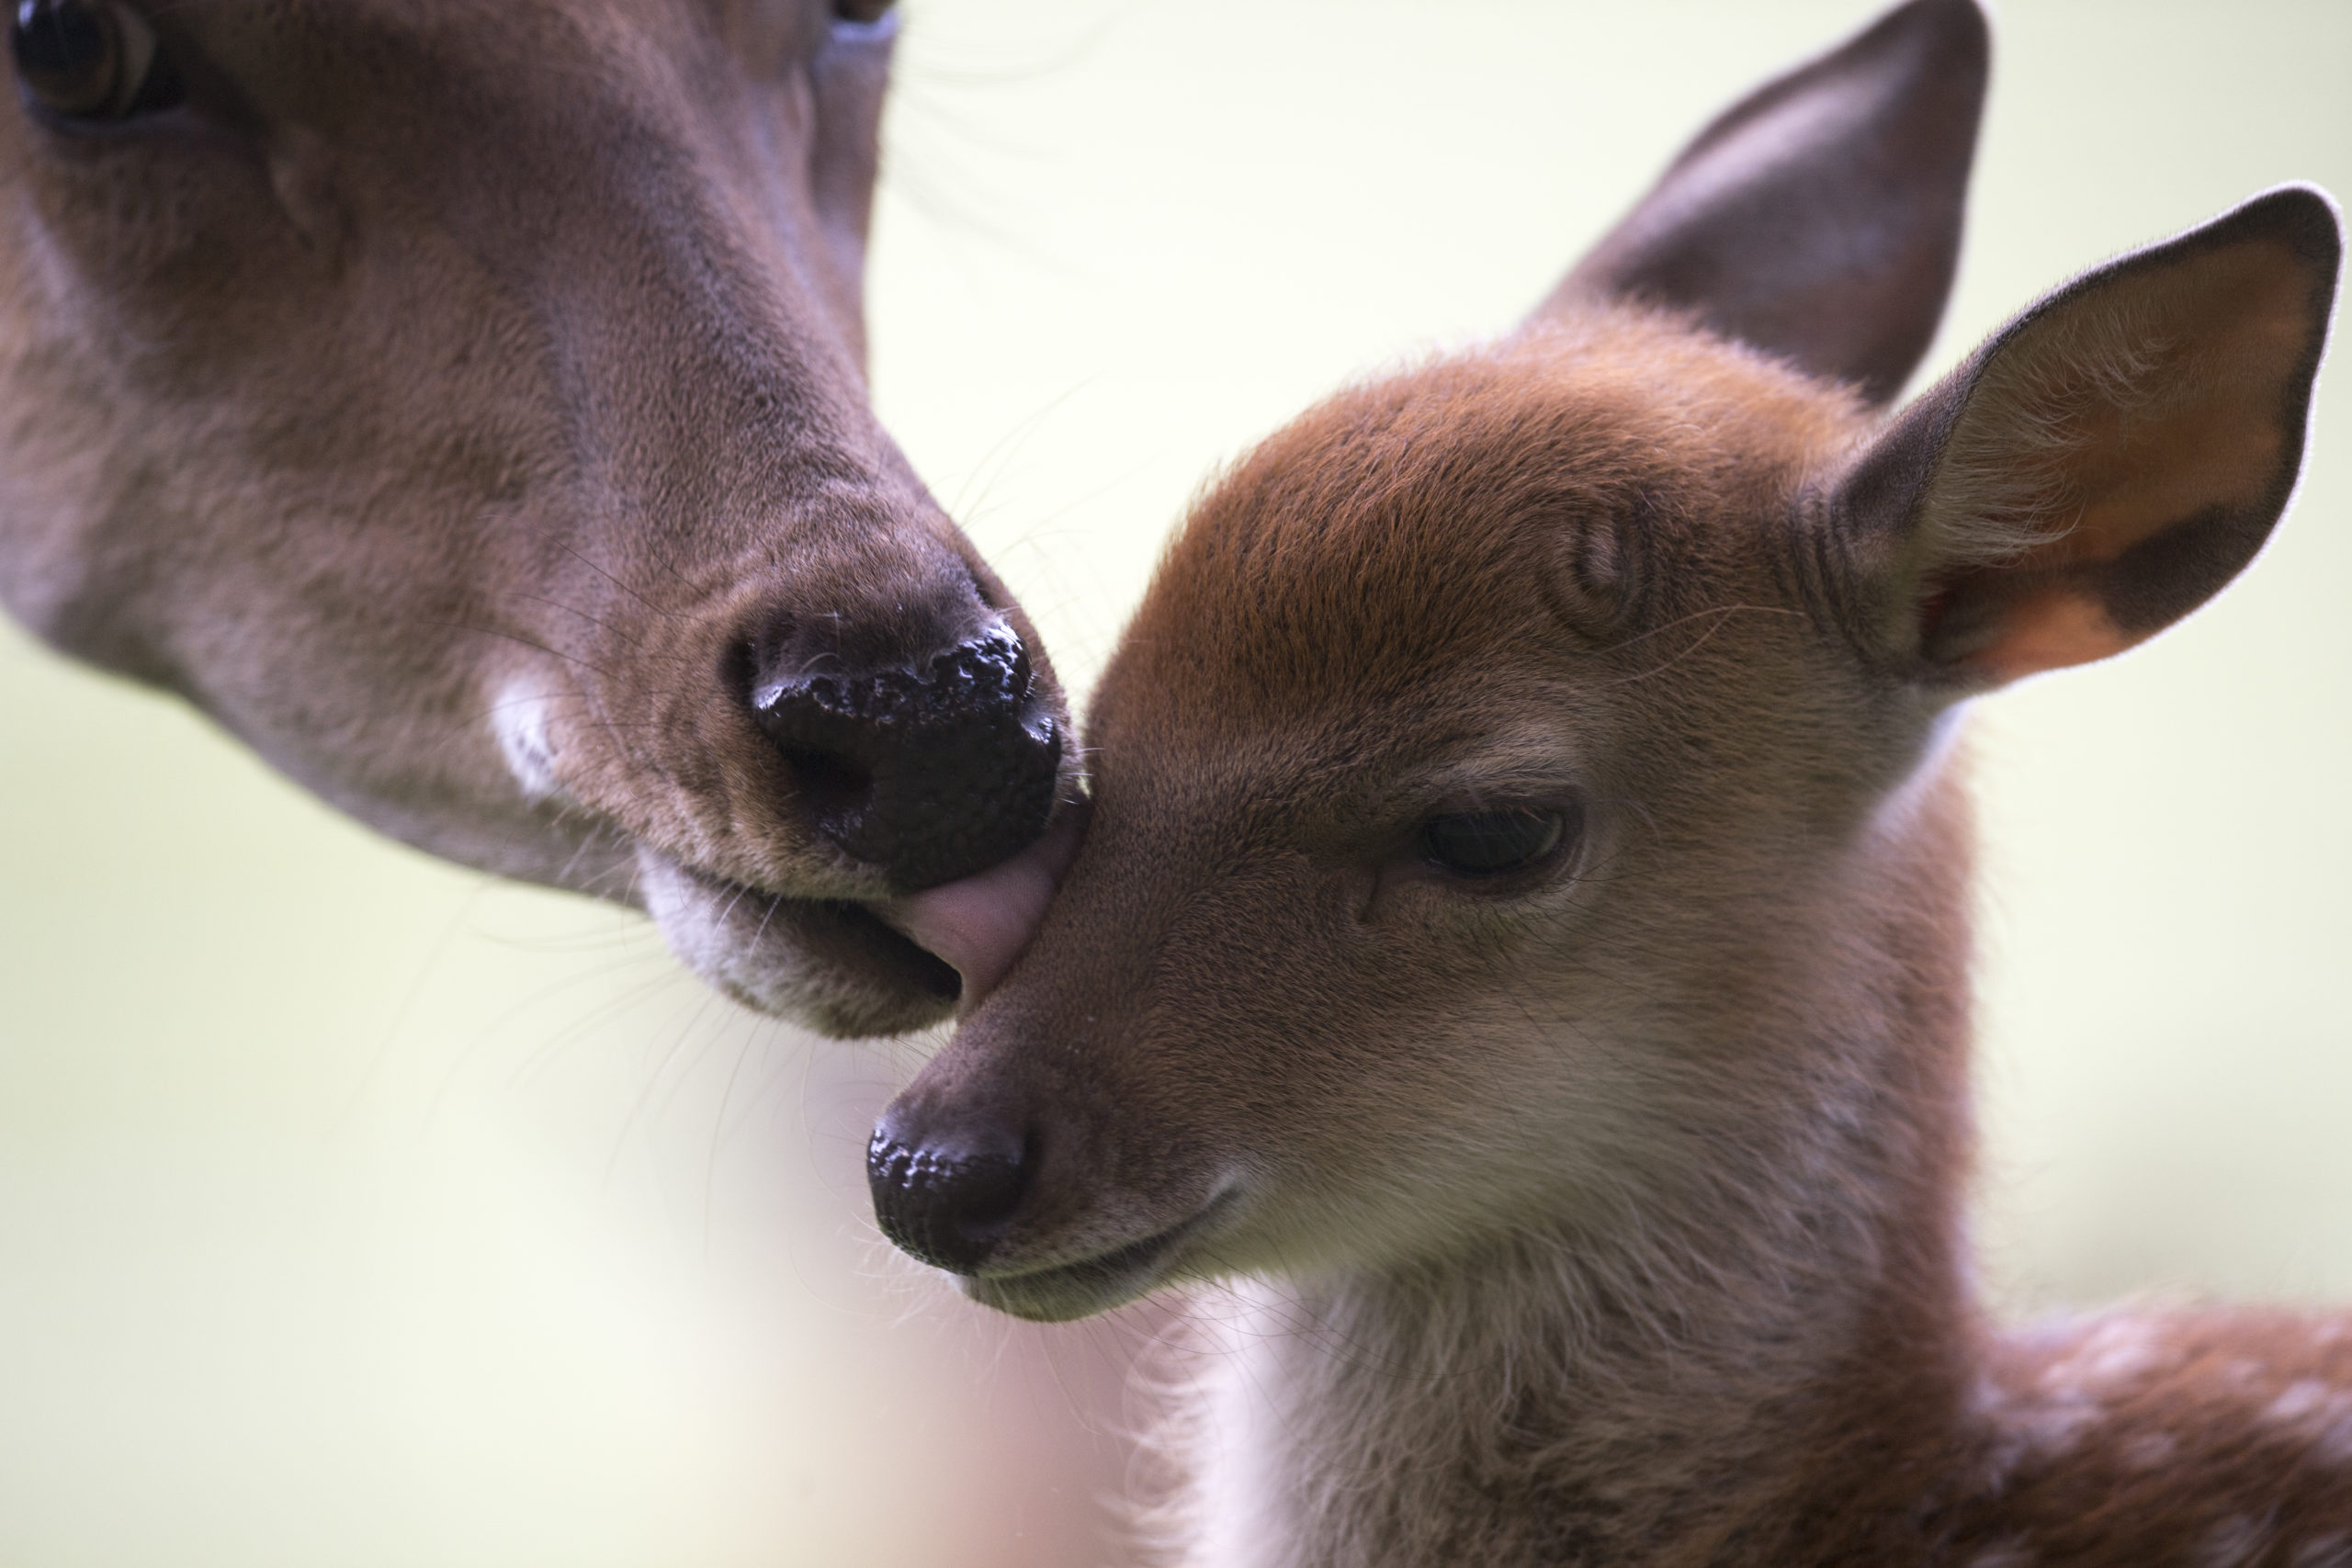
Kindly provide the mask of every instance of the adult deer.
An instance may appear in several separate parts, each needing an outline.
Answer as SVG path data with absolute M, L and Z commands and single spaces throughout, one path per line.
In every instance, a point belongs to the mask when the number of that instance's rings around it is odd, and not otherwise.
M 1725 113 L 1510 338 L 1349 389 L 1262 444 L 1194 506 L 1104 678 L 1092 719 L 1094 811 L 1087 840 L 1032 945 L 876 1128 L 868 1166 L 883 1228 L 989 1305 L 1032 1319 L 1080 1318 L 1173 1281 L 1245 1276 L 1185 1423 L 1193 1486 L 1167 1521 L 1192 1561 L 1220 1564 L 2352 1564 L 2352 1322 L 2250 1310 L 2131 1314 L 2003 1336 L 1975 1304 L 1959 1215 L 1969 1154 L 1969 826 L 1952 743 L 1965 701 L 2025 675 L 2103 658 L 2148 637 L 2223 587 L 2258 550 L 2294 486 L 2341 254 L 2328 199 L 2289 186 L 2063 286 L 1891 419 L 1879 414 L 1925 348 L 1951 276 L 1986 51 L 1973 0 L 1918 0 Z
M 23 0 L 10 24 L 19 104 L 0 118 L 0 603 L 56 648 L 188 696 L 290 776 L 364 821 L 431 852 L 500 873 L 646 905 L 684 958 L 738 999 L 842 1034 L 895 1032 L 945 1015 L 957 996 L 976 873 L 993 909 L 1043 899 L 1066 835 L 1046 829 L 1072 777 L 1062 700 L 1030 624 L 874 421 L 864 387 L 860 275 L 893 24 L 887 0 L 531 0 L 165 6 L 125 0 Z

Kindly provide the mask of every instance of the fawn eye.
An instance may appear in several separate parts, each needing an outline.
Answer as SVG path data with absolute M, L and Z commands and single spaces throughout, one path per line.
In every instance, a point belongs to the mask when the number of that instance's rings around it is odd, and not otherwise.
M 1514 808 L 1488 811 L 1442 814 L 1427 820 L 1420 833 L 1424 859 L 1442 870 L 1465 878 L 1495 877 L 1530 869 L 1559 853 L 1580 819 L 1581 811 L 1553 808 Z
M 17 0 L 14 10 L 11 43 L 16 70 L 28 96 L 41 107 L 64 119 L 89 122 L 119 121 L 178 104 L 184 95 L 180 80 L 144 17 L 118 0 Z

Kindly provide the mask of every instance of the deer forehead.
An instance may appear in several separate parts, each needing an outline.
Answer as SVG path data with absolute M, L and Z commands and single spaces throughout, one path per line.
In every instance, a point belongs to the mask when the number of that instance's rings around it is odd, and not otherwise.
M 1862 430 L 1865 419 L 1845 393 L 1666 315 L 1613 310 L 1371 382 L 1332 399 L 1263 443 L 1198 502 L 1170 547 L 1103 683 L 1095 736 L 1107 748 L 1167 746 L 1185 738 L 1227 747 L 1238 736 L 1352 729 L 1391 736 L 1477 728 L 1480 711 L 1504 716 L 1592 677 L 1609 680 L 1653 632 L 1715 606 L 1752 606 L 1783 596 L 1771 561 L 1800 484 Z

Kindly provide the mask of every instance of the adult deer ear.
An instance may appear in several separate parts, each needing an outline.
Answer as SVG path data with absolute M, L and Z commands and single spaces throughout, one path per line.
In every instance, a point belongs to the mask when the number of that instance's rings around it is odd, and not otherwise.
M 1538 308 L 1533 319 L 1569 313 L 1597 299 L 1637 301 L 1692 310 L 1710 330 L 1788 358 L 1815 375 L 1852 384 L 1874 405 L 1893 399 L 1926 351 L 1940 318 L 1955 269 L 1965 194 L 1988 68 L 1986 24 L 1975 0 L 1911 0 L 1833 52 L 1765 85 L 1716 119 L 1685 150 L 1645 197 Z
M 2253 558 L 2287 503 L 2301 467 L 2311 390 L 2325 342 L 2342 246 L 2334 204 L 2317 188 L 2290 186 L 2260 196 L 2206 225 L 2088 272 L 2027 310 L 1899 416 L 1826 488 L 1826 508 L 1809 521 L 1848 562 L 1833 597 L 1864 651 L 1916 678 L 1964 692 L 2110 655 L 2138 643 L 2210 598 Z

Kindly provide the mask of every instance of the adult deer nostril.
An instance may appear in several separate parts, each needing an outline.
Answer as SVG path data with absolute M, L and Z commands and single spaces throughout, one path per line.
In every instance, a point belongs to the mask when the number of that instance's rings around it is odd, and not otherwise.
M 1005 861 L 1037 839 L 1053 809 L 1062 747 L 1059 721 L 1037 684 L 1026 649 L 1012 626 L 995 621 L 978 635 L 906 663 L 864 670 L 808 669 L 763 677 L 751 693 L 757 721 L 784 753 L 812 830 L 851 855 L 883 868 L 894 891 L 911 892 L 954 881 Z
M 784 744 L 782 750 L 805 807 L 818 824 L 853 821 L 865 812 L 871 800 L 874 781 L 871 770 L 851 756 Z
M 887 1118 L 870 1140 L 867 1162 L 869 1184 L 878 1224 L 892 1242 L 922 1261 L 961 1274 L 974 1274 L 1007 1230 L 1025 1194 L 1030 1163 L 1021 1142 L 1001 1134 L 972 1140 L 944 1140 L 910 1145 L 893 1137 Z

